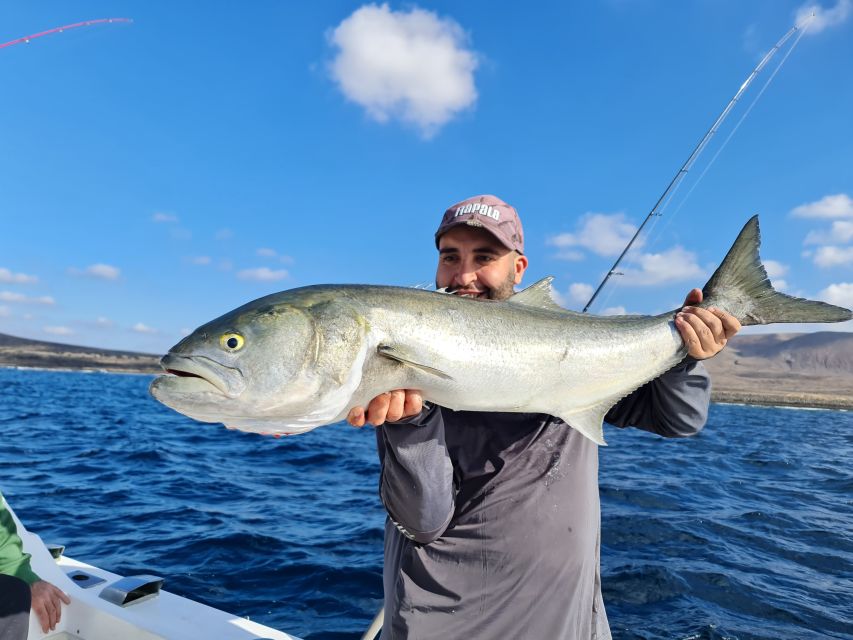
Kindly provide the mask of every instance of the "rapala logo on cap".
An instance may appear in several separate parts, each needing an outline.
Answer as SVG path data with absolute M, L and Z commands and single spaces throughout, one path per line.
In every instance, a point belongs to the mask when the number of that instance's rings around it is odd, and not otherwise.
M 477 213 L 491 218 L 496 221 L 500 221 L 500 211 L 495 207 L 481 203 L 470 203 L 455 210 L 454 217 L 470 213 Z

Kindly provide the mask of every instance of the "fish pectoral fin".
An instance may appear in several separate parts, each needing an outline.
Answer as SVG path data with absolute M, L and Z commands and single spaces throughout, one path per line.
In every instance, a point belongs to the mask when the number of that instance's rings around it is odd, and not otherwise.
M 608 411 L 613 406 L 613 402 L 608 400 L 582 409 L 575 409 L 568 412 L 559 413 L 558 416 L 570 426 L 595 443 L 601 446 L 606 446 L 603 433 L 603 426 L 604 418 Z
M 406 365 L 436 376 L 446 380 L 452 380 L 453 378 L 447 374 L 433 367 L 416 362 L 413 357 L 402 348 L 388 345 L 379 345 L 376 352 L 380 355 Z

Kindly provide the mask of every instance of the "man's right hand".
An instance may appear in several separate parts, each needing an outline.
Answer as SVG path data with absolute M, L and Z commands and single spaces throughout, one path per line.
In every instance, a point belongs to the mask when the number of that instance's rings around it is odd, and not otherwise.
M 374 426 L 381 426 L 385 421 L 394 422 L 416 415 L 421 412 L 423 405 L 423 399 L 420 391 L 409 389 L 399 389 L 378 395 L 369 402 L 366 410 L 362 407 L 353 407 L 348 414 L 347 420 L 352 426 L 361 427 L 368 423 Z

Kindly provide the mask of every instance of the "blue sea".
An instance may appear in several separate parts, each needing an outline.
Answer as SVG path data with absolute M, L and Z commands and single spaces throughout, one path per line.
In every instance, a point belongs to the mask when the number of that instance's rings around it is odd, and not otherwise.
M 295 437 L 273 439 L 196 423 L 156 403 L 146 392 L 151 376 L 0 369 L 0 486 L 24 523 L 46 541 L 65 544 L 67 555 L 121 574 L 154 573 L 166 578 L 165 589 L 311 640 L 358 639 L 381 604 L 383 510 L 377 496 L 378 467 L 372 430 L 336 425 Z M 603 595 L 616 639 L 735 640 L 853 638 L 853 413 L 714 405 L 705 431 L 689 440 L 666 440 L 633 430 L 607 430 L 610 446 L 601 453 Z

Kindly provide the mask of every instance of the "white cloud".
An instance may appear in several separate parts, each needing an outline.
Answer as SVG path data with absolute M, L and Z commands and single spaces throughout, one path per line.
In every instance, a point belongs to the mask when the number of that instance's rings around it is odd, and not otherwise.
M 790 268 L 788 266 L 774 260 L 763 260 L 762 262 L 768 275 L 771 278 L 785 276 Z
M 8 306 L 0 306 L 0 317 L 7 317 L 11 316 L 11 312 Z
M 571 261 L 575 262 L 583 260 L 586 256 L 583 252 L 569 249 L 561 249 L 554 257 L 561 260 Z
M 167 213 L 159 212 L 155 212 L 152 217 L 152 220 L 156 223 L 176 223 L 180 221 L 175 215 Z
M 330 67 L 331 75 L 346 98 L 365 108 L 369 116 L 381 123 L 394 118 L 416 125 L 425 137 L 432 136 L 457 113 L 473 105 L 478 97 L 474 82 L 474 72 L 478 65 L 477 54 L 466 47 L 466 34 L 455 21 L 416 7 L 408 11 L 392 11 L 387 4 L 370 4 L 358 8 L 329 34 L 330 43 L 339 50 Z
M 196 256 L 189 259 L 192 264 L 203 266 L 210 265 L 213 260 L 208 256 Z
M 827 219 L 840 218 L 853 218 L 853 200 L 847 194 L 841 193 L 842 194 L 829 195 L 817 201 L 800 205 L 791 210 L 791 214 L 798 217 Z
M 120 269 L 116 267 L 101 263 L 97 263 L 89 266 L 82 270 L 74 267 L 69 268 L 68 271 L 71 275 L 78 276 L 85 276 L 99 279 L 110 280 L 117 280 L 120 276 Z
M 6 283 L 23 284 L 33 284 L 38 282 L 38 278 L 37 276 L 20 273 L 15 273 L 8 269 L 0 267 L 0 282 Z
M 7 291 L 0 291 L 0 301 L 17 303 L 30 304 L 51 305 L 55 304 L 55 300 L 50 296 L 46 296 L 30 297 L 19 293 Z
M 836 243 L 841 244 L 849 242 L 853 239 L 853 221 L 839 220 L 832 221 L 831 229 L 827 231 L 812 231 L 808 233 L 803 244 L 827 244 Z
M 256 250 L 256 255 L 267 258 L 275 259 L 284 264 L 292 264 L 296 261 L 291 256 L 280 254 L 275 250 L 270 248 L 260 248 Z
M 564 233 L 549 237 L 546 241 L 547 245 L 555 246 L 562 250 L 578 247 L 584 248 L 602 256 L 614 256 L 619 254 L 624 248 L 638 228 L 631 223 L 626 221 L 624 213 L 609 214 L 597 213 L 587 213 L 580 219 L 580 229 L 575 233 Z M 577 253 L 569 250 L 568 254 L 562 253 L 557 256 L 566 259 L 577 259 Z M 635 247 L 641 246 L 641 239 L 637 240 Z
M 258 281 L 276 281 L 284 279 L 288 277 L 288 272 L 285 270 L 272 270 L 267 267 L 260 267 L 258 268 L 240 270 L 237 275 L 239 279 Z
M 634 258 L 629 256 L 630 262 L 638 265 L 639 269 L 631 268 L 623 269 L 622 283 L 642 286 L 702 279 L 705 274 L 703 270 L 696 262 L 695 254 L 686 250 L 679 245 L 661 253 L 649 254 L 640 254 Z
M 92 277 L 109 280 L 115 280 L 119 278 L 120 274 L 120 269 L 110 265 L 100 263 L 88 266 L 85 270 L 85 274 Z
M 608 316 L 622 315 L 626 315 L 627 312 L 625 306 L 616 306 L 614 307 L 608 307 L 603 310 L 599 315 Z
M 74 335 L 75 331 L 70 328 L 63 326 L 45 326 L 42 330 L 46 333 L 59 336 L 67 336 Z
M 797 11 L 795 19 L 795 24 L 801 27 L 806 26 L 806 23 L 814 13 L 814 18 L 808 24 L 806 34 L 815 35 L 830 27 L 843 23 L 849 16 L 853 7 L 851 0 L 838 0 L 833 8 L 826 9 L 815 3 L 808 3 L 800 7 Z
M 144 324 L 145 323 L 137 322 L 132 328 L 132 330 L 138 333 L 149 334 L 153 334 L 157 333 L 157 330 Z
M 782 278 L 789 270 L 788 266 L 774 260 L 763 260 L 762 262 L 774 288 L 778 291 L 787 291 L 789 287 L 788 282 Z
M 818 294 L 818 299 L 825 301 L 829 303 L 850 309 L 853 309 L 853 282 L 849 283 L 839 283 L 830 285 Z
M 571 300 L 575 302 L 585 304 L 594 293 L 594 287 L 586 283 L 572 283 L 569 288 L 569 295 Z
M 742 36 L 743 47 L 746 52 L 752 55 L 759 49 L 759 44 L 758 31 L 755 25 L 752 24 L 747 27 Z
M 114 326 L 114 322 L 108 318 L 101 316 L 95 320 L 96 325 L 103 328 L 110 328 Z
M 848 247 L 825 246 L 818 248 L 814 255 L 814 263 L 821 267 L 826 268 L 848 264 L 853 264 L 853 246 Z
M 770 280 L 774 290 L 788 293 L 793 295 L 789 288 L 789 284 L 785 279 L 779 278 L 774 278 Z

